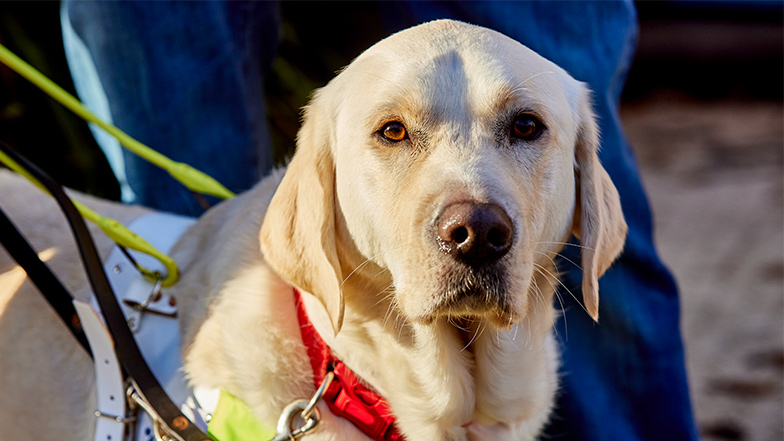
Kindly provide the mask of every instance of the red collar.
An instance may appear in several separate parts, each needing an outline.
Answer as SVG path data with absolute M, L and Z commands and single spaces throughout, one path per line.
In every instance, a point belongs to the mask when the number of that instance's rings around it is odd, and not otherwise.
M 323 398 L 334 415 L 345 418 L 350 421 L 364 434 L 377 441 L 404 441 L 403 437 L 394 426 L 394 418 L 387 402 L 373 390 L 363 384 L 361 380 L 333 354 L 331 350 L 321 338 L 315 328 L 309 320 L 299 291 L 294 289 L 295 300 L 297 307 L 297 315 L 303 340 L 313 369 L 315 387 L 317 389 L 330 369 L 334 372 L 334 379 L 324 393 Z

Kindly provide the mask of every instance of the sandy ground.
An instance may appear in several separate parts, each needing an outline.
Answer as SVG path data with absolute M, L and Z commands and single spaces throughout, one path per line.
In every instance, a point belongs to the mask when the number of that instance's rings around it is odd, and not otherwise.
M 636 152 L 655 215 L 656 237 L 661 256 L 675 274 L 681 290 L 682 322 L 694 408 L 704 440 L 781 441 L 784 437 L 784 200 L 784 110 L 780 102 L 722 101 L 700 102 L 662 93 L 656 98 L 625 106 L 622 116 L 629 138 Z

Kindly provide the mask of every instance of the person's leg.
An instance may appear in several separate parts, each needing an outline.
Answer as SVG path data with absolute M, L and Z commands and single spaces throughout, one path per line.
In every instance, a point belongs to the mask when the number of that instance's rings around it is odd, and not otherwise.
M 265 103 L 262 85 L 264 73 L 272 63 L 276 50 L 279 31 L 278 5 L 272 2 L 86 2 L 65 0 L 63 7 L 64 31 L 69 62 L 75 78 L 94 71 L 93 81 L 76 81 L 80 96 L 88 106 L 96 106 L 103 92 L 109 116 L 115 125 L 133 137 L 175 160 L 187 163 L 209 174 L 235 192 L 247 189 L 271 168 L 272 156 L 265 111 Z M 196 214 L 202 211 L 193 196 L 167 174 L 128 152 L 121 156 L 108 154 L 116 171 L 122 167 L 138 203 L 164 210 L 187 214 Z M 133 196 L 126 191 L 125 199 Z
M 668 440 L 691 440 L 697 437 L 690 404 L 679 324 L 679 304 L 674 280 L 657 256 L 653 243 L 651 214 L 631 149 L 623 134 L 618 115 L 619 97 L 632 56 L 637 32 L 635 11 L 631 2 L 540 1 L 536 2 L 428 2 L 406 1 L 384 7 L 393 31 L 418 23 L 440 18 L 452 18 L 492 28 L 517 40 L 564 68 L 577 79 L 588 83 L 593 92 L 602 135 L 601 160 L 619 191 L 629 229 L 624 253 L 600 282 L 600 324 L 595 324 L 568 292 L 560 292 L 566 313 L 556 328 L 563 347 L 562 391 L 550 425 L 542 439 L 559 439 L 601 441 Z M 558 265 L 565 271 L 565 284 L 576 298 L 580 298 L 581 271 L 568 261 L 579 262 L 578 247 L 570 246 L 562 253 L 570 260 L 562 259 Z

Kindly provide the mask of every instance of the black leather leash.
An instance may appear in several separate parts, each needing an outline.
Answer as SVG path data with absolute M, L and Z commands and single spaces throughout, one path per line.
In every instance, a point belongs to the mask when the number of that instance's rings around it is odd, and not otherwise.
M 202 441 L 213 440 L 183 415 L 177 406 L 172 402 L 148 367 L 129 328 L 104 271 L 101 259 L 96 249 L 92 238 L 81 216 L 63 189 L 43 172 L 0 140 L 0 149 L 22 167 L 44 186 L 54 198 L 64 213 L 73 233 L 91 286 L 100 306 L 105 321 L 114 341 L 116 354 L 126 374 L 134 383 L 143 400 L 150 404 L 160 421 L 170 433 L 177 436 L 183 441 Z M 72 298 L 64 288 L 58 293 L 52 291 L 53 295 L 61 296 L 55 302 L 49 301 L 70 328 L 71 322 L 64 317 L 72 317 Z M 41 280 L 40 287 L 38 280 L 33 282 L 39 287 L 51 288 L 50 281 Z M 33 280 L 33 274 L 38 274 L 38 270 L 34 269 L 27 275 Z M 66 303 L 70 304 L 70 309 L 57 309 Z M 3 233 L 2 240 L 6 247 L 6 231 L 2 229 Z M 35 255 L 41 265 L 46 265 Z

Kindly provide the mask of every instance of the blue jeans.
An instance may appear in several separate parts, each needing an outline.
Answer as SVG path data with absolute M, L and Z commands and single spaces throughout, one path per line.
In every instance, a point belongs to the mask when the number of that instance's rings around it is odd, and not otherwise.
M 563 385 L 552 420 L 543 439 L 599 441 L 670 440 L 697 440 L 690 404 L 679 325 L 679 306 L 675 281 L 660 261 L 653 246 L 651 214 L 631 149 L 623 134 L 618 115 L 619 98 L 636 39 L 636 17 L 631 1 L 607 2 L 433 2 L 401 1 L 383 4 L 384 20 L 390 32 L 436 18 L 453 18 L 492 28 L 516 39 L 556 63 L 592 88 L 602 133 L 601 160 L 619 191 L 629 230 L 624 253 L 600 282 L 601 323 L 595 325 L 568 293 L 561 293 L 567 315 L 557 325 L 563 353 Z M 194 164 L 237 191 L 247 187 L 269 166 L 269 151 L 262 157 L 256 145 L 268 146 L 260 79 L 274 56 L 279 22 L 275 3 L 157 3 L 140 6 L 130 3 L 81 3 L 66 1 L 64 5 L 77 36 L 85 43 L 93 60 L 116 125 L 174 157 Z M 169 185 L 170 178 L 157 174 L 126 154 L 125 171 L 139 202 L 170 211 L 189 211 L 181 191 Z M 580 299 L 581 272 L 566 260 L 561 260 L 565 285 Z M 576 247 L 567 247 L 562 254 L 572 261 L 580 261 Z M 172 33 L 172 29 L 193 29 L 198 25 L 198 35 Z
M 190 164 L 216 178 L 235 193 L 248 189 L 271 169 L 272 162 L 263 89 L 264 74 L 271 65 L 278 44 L 279 22 L 276 3 L 262 2 L 97 2 L 65 1 L 61 11 L 66 52 L 78 93 L 86 105 L 141 142 L 154 148 L 172 159 Z M 127 151 L 122 151 L 109 140 L 98 138 L 120 183 L 124 200 L 175 213 L 197 215 L 203 211 L 189 191 L 162 171 Z M 84 81 L 84 77 L 91 74 L 91 81 Z

